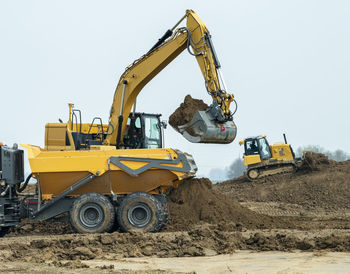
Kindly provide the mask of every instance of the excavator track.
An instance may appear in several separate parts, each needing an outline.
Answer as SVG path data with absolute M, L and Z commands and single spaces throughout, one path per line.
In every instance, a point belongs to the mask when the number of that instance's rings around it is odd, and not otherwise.
M 297 167 L 295 163 L 293 162 L 289 162 L 291 163 L 286 163 L 280 164 L 282 163 L 275 164 L 271 164 L 260 166 L 248 168 L 246 172 L 246 177 L 251 181 L 255 181 L 262 178 L 279 174 L 288 173 L 292 173 L 296 171 Z

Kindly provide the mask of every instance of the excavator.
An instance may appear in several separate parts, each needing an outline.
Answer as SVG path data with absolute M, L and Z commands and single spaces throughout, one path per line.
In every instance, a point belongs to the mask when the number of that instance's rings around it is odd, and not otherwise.
M 301 162 L 301 158 L 296 158 L 291 145 L 287 143 L 286 135 L 283 133 L 284 143 L 280 143 L 269 145 L 265 135 L 262 135 L 253 137 L 249 137 L 239 142 L 240 145 L 244 145 L 244 160 L 243 164 L 248 167 L 245 173 L 249 181 L 254 181 L 264 177 L 265 177 L 281 173 L 295 172 Z
M 182 180 L 195 176 L 197 168 L 192 156 L 176 149 L 163 148 L 163 132 L 165 125 L 160 119 L 160 115 L 136 112 L 136 99 L 142 88 L 185 49 L 196 58 L 204 78 L 206 90 L 212 99 L 212 103 L 205 111 L 197 111 L 190 122 L 181 126 L 180 133 L 189 141 L 199 143 L 215 143 L 224 144 L 232 142 L 236 136 L 236 127 L 233 121 L 233 114 L 230 110 L 230 103 L 235 102 L 233 94 L 228 93 L 209 31 L 195 12 L 188 9 L 185 14 L 172 28 L 168 30 L 148 52 L 128 66 L 120 78 L 114 95 L 108 123 L 104 124 L 101 118 L 95 117 L 91 123 L 82 123 L 82 112 L 69 103 L 69 118 L 67 123 L 47 123 L 45 129 L 45 148 L 27 144 L 20 144 L 26 148 L 32 173 L 23 181 L 23 151 L 16 145 L 9 147 L 5 145 L 0 145 L 0 217 L 0 236 L 6 233 L 9 227 L 18 225 L 22 219 L 27 218 L 32 221 L 44 220 L 61 221 L 69 221 L 76 231 L 82 233 L 101 233 L 111 231 L 117 227 L 122 231 L 132 231 L 153 232 L 161 230 L 168 222 L 169 210 L 166 197 L 167 190 L 178 185 Z M 31 178 L 36 179 L 37 192 L 21 200 L 17 197 L 26 187 Z M 177 27 L 186 18 L 186 27 Z
M 157 116 L 150 114 L 135 113 L 136 99 L 143 87 L 182 52 L 187 49 L 190 54 L 195 56 L 204 78 L 206 90 L 212 98 L 213 102 L 206 111 L 197 111 L 189 123 L 179 126 L 179 131 L 189 142 L 202 143 L 230 143 L 236 138 L 236 127 L 233 121 L 233 114 L 230 110 L 230 103 L 235 101 L 233 95 L 228 93 L 221 70 L 221 66 L 214 48 L 210 33 L 202 21 L 194 11 L 188 9 L 185 15 L 177 22 L 173 28 L 169 29 L 147 53 L 128 66 L 120 78 L 113 99 L 108 125 L 102 125 L 102 119 L 98 117 L 94 118 L 91 124 L 81 124 L 81 111 L 72 109 L 72 105 L 70 105 L 69 115 L 70 119 L 67 123 L 50 123 L 46 125 L 45 142 L 45 150 L 64 150 L 99 149 L 95 146 L 116 146 L 116 148 L 149 148 L 148 144 L 154 148 L 161 147 L 161 140 L 154 140 L 149 144 L 143 140 L 153 139 L 145 134 L 145 125 L 149 123 L 162 126 L 159 122 Z M 186 17 L 188 26 L 176 28 Z M 154 133 L 158 137 L 158 133 Z

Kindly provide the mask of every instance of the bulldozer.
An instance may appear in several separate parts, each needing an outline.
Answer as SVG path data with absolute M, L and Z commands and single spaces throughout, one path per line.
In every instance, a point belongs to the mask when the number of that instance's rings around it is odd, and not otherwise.
M 9 147 L 4 145 L 0 146 L 0 192 L 0 235 L 4 235 L 9 227 L 18 225 L 22 219 L 27 218 L 32 221 L 42 220 L 69 221 L 78 233 L 100 233 L 112 231 L 116 227 L 125 232 L 130 231 L 155 232 L 165 227 L 169 216 L 169 210 L 166 197 L 167 190 L 178 185 L 184 179 L 194 177 L 198 169 L 191 155 L 172 148 L 164 148 L 163 133 L 166 124 L 160 120 L 161 115 L 140 112 L 136 112 L 136 99 L 142 88 L 185 49 L 196 58 L 204 78 L 206 90 L 214 102 L 205 111 L 197 111 L 190 123 L 183 125 L 180 132 L 189 141 L 200 143 L 217 143 L 224 144 L 232 142 L 236 136 L 236 127 L 233 121 L 233 114 L 230 110 L 230 105 L 234 100 L 234 96 L 228 93 L 220 70 L 221 66 L 216 55 L 210 33 L 202 21 L 194 11 L 188 9 L 185 14 L 172 28 L 168 30 L 148 52 L 128 66 L 120 78 L 114 95 L 108 123 L 104 123 L 100 117 L 95 117 L 91 123 L 82 123 L 82 112 L 69 103 L 68 122 L 48 123 L 45 127 L 45 148 L 22 143 L 26 149 L 32 173 L 23 181 L 23 151 L 16 145 Z M 21 200 L 17 197 L 23 192 L 32 177 L 36 180 L 36 193 Z M 177 27 L 186 18 L 186 27 Z
M 286 135 L 283 133 L 284 143 L 280 143 L 269 145 L 265 134 L 258 136 L 245 138 L 238 143 L 244 146 L 243 164 L 247 167 L 245 174 L 250 181 L 254 181 L 264 177 L 282 173 L 292 172 L 296 171 L 301 161 L 301 158 L 296 158 L 291 145 L 287 143 Z

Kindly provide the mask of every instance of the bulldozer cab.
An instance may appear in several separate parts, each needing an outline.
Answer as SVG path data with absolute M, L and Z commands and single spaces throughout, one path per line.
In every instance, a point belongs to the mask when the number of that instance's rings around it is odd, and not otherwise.
M 244 140 L 244 147 L 245 151 L 244 155 L 247 156 L 251 156 L 256 155 L 260 156 L 261 161 L 262 160 L 266 160 L 271 158 L 272 156 L 269 144 L 265 137 L 266 136 L 260 136 L 256 137 L 251 137 Z

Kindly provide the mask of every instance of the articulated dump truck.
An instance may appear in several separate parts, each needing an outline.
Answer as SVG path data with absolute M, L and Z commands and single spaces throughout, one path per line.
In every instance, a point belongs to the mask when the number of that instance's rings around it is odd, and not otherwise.
M 4 236 L 10 227 L 18 225 L 22 219 L 28 218 L 33 221 L 39 220 L 70 221 L 73 227 L 80 233 L 96 233 L 109 232 L 119 226 L 122 231 L 145 231 L 154 232 L 160 230 L 167 224 L 169 213 L 165 192 L 171 187 L 176 187 L 181 180 L 195 175 L 197 168 L 191 156 L 176 150 L 168 149 L 153 149 L 131 150 L 129 155 L 125 150 L 112 149 L 91 151 L 46 151 L 36 146 L 23 145 L 27 150 L 32 173 L 24 183 L 23 152 L 17 145 L 10 147 L 4 145 L 0 147 L 1 156 L 0 165 L 1 174 L 0 181 L 0 235 Z M 36 181 L 36 193 L 28 195 L 22 193 L 32 176 Z
M 32 173 L 24 181 L 23 152 L 17 145 L 10 147 L 4 145 L 0 146 L 1 155 L 0 200 L 0 234 L 4 235 L 10 227 L 17 226 L 25 217 L 33 221 L 40 220 L 69 221 L 79 233 L 99 233 L 111 231 L 118 227 L 123 231 L 135 231 L 153 232 L 161 230 L 167 223 L 169 215 L 166 193 L 169 188 L 177 186 L 181 180 L 195 176 L 197 168 L 192 156 L 176 149 L 164 148 L 163 133 L 166 123 L 160 121 L 160 115 L 136 112 L 136 99 L 143 87 L 182 52 L 187 49 L 196 59 L 205 81 L 206 92 L 212 97 L 212 104 L 205 110 L 197 110 L 191 121 L 183 124 L 178 132 L 190 142 L 228 144 L 236 138 L 236 127 L 233 121 L 233 114 L 230 110 L 230 104 L 235 101 L 233 95 L 228 93 L 220 70 L 221 66 L 216 55 L 209 31 L 195 12 L 188 9 L 185 14 L 175 26 L 167 31 L 147 53 L 127 67 L 120 78 L 114 95 L 108 124 L 103 124 L 102 119 L 96 116 L 91 123 L 81 123 L 81 111 L 73 108 L 73 104 L 69 104 L 69 118 L 67 123 L 47 123 L 45 129 L 45 147 L 21 145 L 26 148 Z M 23 193 L 32 177 L 36 182 L 36 192 L 31 195 Z M 186 27 L 175 28 L 186 18 Z

